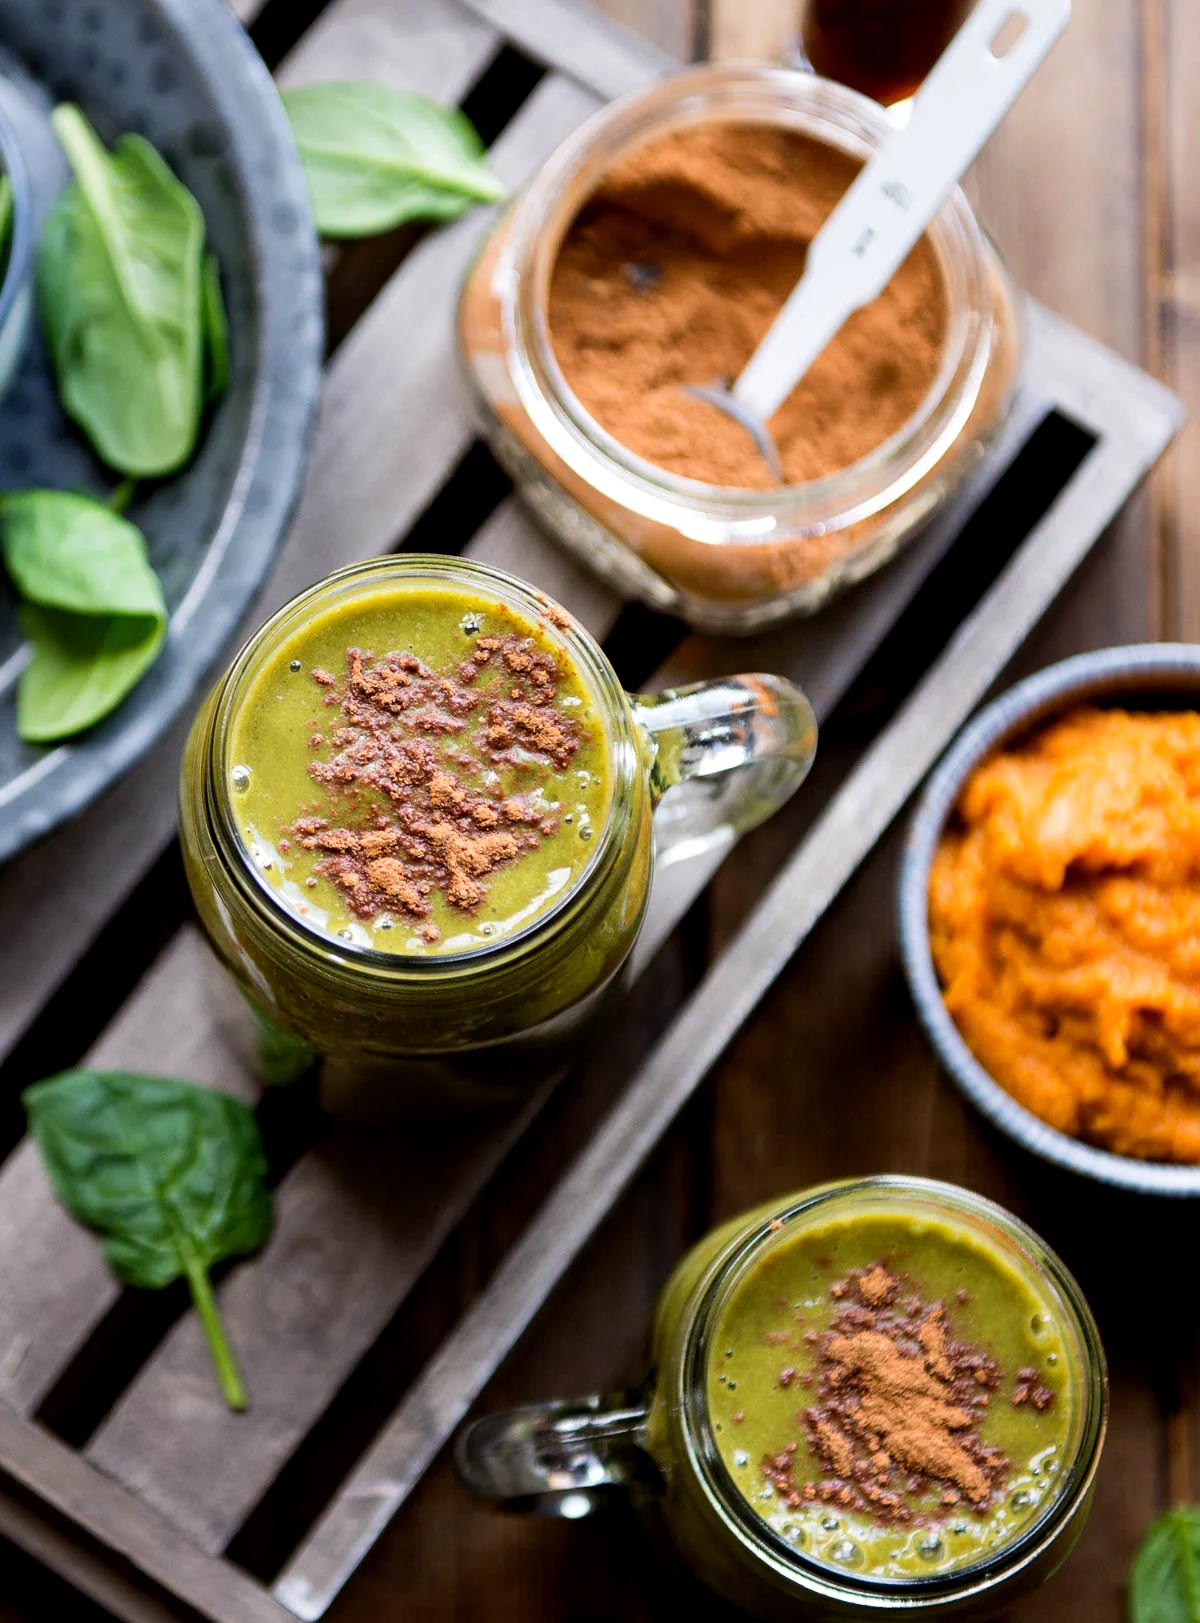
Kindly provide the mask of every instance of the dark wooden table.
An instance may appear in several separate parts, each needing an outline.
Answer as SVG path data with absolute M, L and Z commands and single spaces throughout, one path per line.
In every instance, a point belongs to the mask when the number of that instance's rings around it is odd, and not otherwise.
M 1044 1233 L 1078 1273 L 1097 1310 L 1112 1364 L 1114 1418 L 1091 1525 L 1065 1574 L 1012 1615 L 1023 1623 L 1062 1618 L 1119 1623 L 1127 1565 L 1144 1524 L 1170 1500 L 1198 1497 L 1196 1223 L 1183 1210 L 1129 1207 L 1047 1174 L 988 1133 L 938 1072 L 912 1015 L 892 944 L 896 835 L 880 848 L 787 972 L 488 1392 L 487 1406 L 616 1386 L 640 1373 L 645 1328 L 657 1290 L 684 1247 L 713 1223 L 767 1196 L 839 1174 L 901 1169 L 959 1181 L 1005 1202 Z M 1200 136 L 1200 111 L 1188 75 L 1200 49 L 1200 13 L 1190 0 L 1079 0 L 1069 34 L 978 167 L 972 192 L 1018 277 L 1033 294 L 1194 399 L 1200 391 L 1200 208 L 1188 161 Z M 622 1516 L 580 1524 L 499 1518 L 464 1501 L 444 1461 L 421 1488 L 329 1615 L 338 1620 L 633 1620 L 726 1613 L 658 1564 Z M 1200 635 L 1200 573 L 1193 429 L 1144 494 L 1130 507 L 1019 660 L 1022 672 L 1078 649 L 1121 641 Z M 630 1011 L 631 1054 L 663 1025 L 795 841 L 822 789 L 843 774 L 912 678 L 904 648 L 889 647 L 829 725 L 812 794 L 735 852 L 659 957 Z M 510 1166 L 418 1292 L 403 1337 L 369 1375 L 381 1388 L 417 1366 L 514 1240 L 558 1166 L 560 1150 L 601 1103 L 582 1092 L 554 1103 L 550 1128 Z M 789 38 L 791 0 L 613 0 L 608 8 L 683 55 L 770 56 Z M 23 1556 L 5 1551 L 0 1623 L 102 1616 Z M 130 948 L 149 964 L 180 904 L 177 873 L 167 867 L 132 916 Z M 265 53 L 277 60 L 321 7 L 312 0 L 269 0 L 255 26 Z M 379 278 L 368 248 L 342 266 L 331 287 L 331 334 L 343 332 L 357 308 L 353 277 Z M 5 1069 L 11 1088 L 26 1082 L 33 1056 L 18 1047 Z M 315 1480 L 341 1457 L 330 1439 L 308 1461 Z

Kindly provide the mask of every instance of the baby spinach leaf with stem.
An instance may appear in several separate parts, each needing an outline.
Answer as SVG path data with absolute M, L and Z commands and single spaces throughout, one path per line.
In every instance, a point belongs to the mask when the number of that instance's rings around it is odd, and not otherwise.
M 160 585 L 148 561 L 145 541 L 138 529 L 101 502 L 67 492 L 32 490 L 0 495 L 0 551 L 22 602 L 20 618 L 34 651 L 20 678 L 17 705 L 18 732 L 26 742 L 45 743 L 67 737 L 101 720 L 124 698 L 157 657 L 166 635 L 168 617 Z
M 1131 1623 L 1200 1623 L 1200 1506 L 1171 1509 L 1151 1525 L 1135 1559 L 1130 1578 L 1129 1603 Z
M 337 82 L 304 86 L 284 92 L 283 99 L 307 177 L 318 232 L 326 238 L 353 238 L 381 233 L 410 220 L 450 220 L 477 202 L 496 202 L 506 189 L 486 168 L 483 145 L 469 120 L 455 108 L 444 108 L 423 97 L 377 83 Z
M 105 505 L 110 511 L 119 515 L 125 512 L 137 493 L 137 480 L 126 478 L 116 485 L 105 500 Z
M 236 1411 L 248 1407 L 245 1386 L 222 1323 L 211 1286 L 210 1269 L 224 1259 L 256 1252 L 266 1241 L 272 1225 L 272 1199 L 265 1182 L 266 1162 L 254 1113 L 233 1097 L 180 1080 L 127 1073 L 72 1070 L 31 1086 L 22 1095 L 30 1126 L 58 1198 L 75 1217 L 100 1233 L 107 1262 L 124 1283 L 157 1290 L 182 1277 L 187 1280 L 226 1403 Z
M 201 284 L 201 313 L 204 363 L 203 374 L 203 393 L 205 406 L 213 405 L 223 394 L 228 384 L 230 369 L 228 323 L 221 286 L 219 264 L 211 250 L 204 255 Z
M 158 477 L 181 467 L 192 454 L 199 434 L 202 393 L 202 310 L 201 287 L 204 222 L 198 204 L 151 145 L 137 135 L 125 135 L 109 153 L 77 107 L 56 107 L 52 122 L 76 177 L 59 196 L 44 227 L 38 256 L 37 285 L 40 314 L 63 405 L 110 467 L 132 477 Z

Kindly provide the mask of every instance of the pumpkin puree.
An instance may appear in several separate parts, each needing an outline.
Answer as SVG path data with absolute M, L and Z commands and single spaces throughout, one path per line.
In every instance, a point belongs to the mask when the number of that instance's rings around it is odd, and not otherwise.
M 1154 714 L 1081 708 L 979 767 L 968 781 L 932 866 L 929 903 L 931 945 L 946 1004 L 970 1049 L 996 1081 L 1037 1116 L 1064 1132 L 1123 1154 L 1165 1161 L 1200 1162 L 1200 714 Z

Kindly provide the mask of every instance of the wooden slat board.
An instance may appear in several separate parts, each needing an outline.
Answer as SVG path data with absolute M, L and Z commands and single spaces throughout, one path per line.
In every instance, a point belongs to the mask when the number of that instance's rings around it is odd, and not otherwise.
M 1196 422 L 1200 407 L 1200 203 L 1191 165 L 1200 135 L 1200 112 L 1188 68 L 1200 51 L 1200 15 L 1194 5 L 1157 3 L 1148 9 L 1151 76 L 1146 107 L 1146 160 L 1143 165 L 1146 230 L 1146 294 L 1143 317 L 1150 362 L 1191 407 L 1194 421 L 1181 446 L 1152 487 L 1155 525 L 1163 552 L 1163 609 L 1167 632 L 1188 637 L 1200 636 L 1200 468 Z M 1200 1493 L 1200 1453 L 1193 1438 L 1191 1470 L 1186 1473 L 1193 1494 Z M 1194 1407 L 1190 1420 L 1193 1431 L 1200 1425 L 1200 1417 Z
M 452 1146 L 373 1145 L 331 1132 L 289 1169 L 280 1184 L 278 1229 L 265 1253 L 230 1272 L 219 1293 L 256 1400 L 248 1417 L 221 1410 L 190 1313 L 171 1326 L 79 1453 L 34 1421 L 121 1295 L 94 1247 L 56 1208 L 30 1145 L 22 1143 L 0 1168 L 0 1218 L 19 1226 L 22 1245 L 0 1247 L 0 1529 L 74 1573 L 80 1586 L 134 1623 L 163 1623 L 171 1586 L 213 1623 L 276 1623 L 285 1615 L 265 1590 L 219 1556 L 469 1210 L 498 1258 L 517 1221 L 488 1192 L 524 1122 L 472 1128 Z M 474 440 L 463 389 L 451 365 L 452 297 L 485 220 L 478 214 L 409 245 L 339 345 L 331 363 L 307 488 L 283 553 L 253 618 L 338 564 L 396 546 L 449 479 Z M 608 26 L 597 32 L 576 0 L 332 0 L 282 63 L 281 81 L 373 76 L 457 102 L 472 88 L 505 41 L 552 69 L 502 129 L 491 154 L 496 170 L 513 186 L 605 96 L 623 92 L 704 43 L 740 56 L 787 43 L 787 7 L 625 6 L 655 42 L 650 49 Z M 23 953 L 0 980 L 0 1059 L 13 1049 L 171 837 L 179 732 L 85 818 L 0 874 L 0 920 L 18 920 Z M 92 1062 L 175 1072 L 257 1098 L 244 1019 L 189 925 L 169 942 L 91 1049 Z M 689 637 L 654 679 L 659 684 L 751 665 L 800 675 L 826 716 L 990 484 L 994 465 L 967 487 L 957 519 L 933 531 L 875 582 L 812 623 L 731 646 Z M 534 533 L 509 499 L 502 501 L 464 549 L 537 580 L 603 638 L 619 621 L 620 601 Z M 789 818 L 728 860 L 713 890 L 716 940 L 782 857 Z M 645 970 L 717 865 L 715 858 L 662 871 L 635 967 Z M 630 1324 L 711 1197 L 689 1197 L 689 1219 L 659 1221 L 657 1249 L 627 1227 L 622 1278 L 631 1282 L 630 1242 L 640 1258 Z M 731 1143 L 760 1146 L 773 1067 L 715 1095 Z M 499 1535 L 443 1513 L 427 1546 L 463 1570 L 464 1594 L 483 1595 L 468 1549 L 497 1548 Z M 1128 259 L 1116 254 L 1092 296 L 1109 336 L 1127 340 Z M 995 460 L 1007 461 L 1057 392 L 1048 359 L 1024 397 Z M 555 1099 L 520 1150 L 556 1176 L 555 1151 L 572 1106 Z M 45 1521 L 2 1481 L 4 1462 L 19 1480 L 38 1482 L 68 1521 Z M 1119 122 L 1133 116 L 1121 83 L 1088 46 L 1083 56 L 1093 92 L 1115 95 Z M 352 1587 L 341 1616 L 397 1615 L 366 1573 L 359 1612 Z M 1073 354 L 1073 340 L 1048 322 L 1038 330 L 1045 356 Z M 1121 0 L 1103 28 L 1107 43 L 1120 44 L 1132 0 Z M 678 1203 L 685 1178 L 669 1176 L 654 1198 Z M 1008 161 L 1028 162 L 1037 135 L 1023 134 Z M 62 929 L 61 895 L 71 894 L 72 930 Z M 461 1616 L 476 1619 L 487 1600 L 464 1600 Z M 712 1189 L 737 1183 L 718 1161 Z M 105 1541 L 125 1553 L 115 1567 L 105 1565 Z M 294 1579 L 309 1570 L 303 1550 L 289 1569 Z M 1106 388 L 1123 384 L 1099 357 Z M 417 1559 L 400 1582 L 422 1583 Z M 258 13 L 254 0 L 237 0 L 244 18 Z M 73 1545 L 71 1516 L 89 1533 Z M 603 1070 L 588 1084 L 599 1104 Z

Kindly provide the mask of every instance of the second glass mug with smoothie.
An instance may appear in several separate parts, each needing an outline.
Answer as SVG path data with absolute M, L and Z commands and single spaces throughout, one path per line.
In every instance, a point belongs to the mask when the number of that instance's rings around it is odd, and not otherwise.
M 1107 1422 L 1107 1376 L 1096 1326 L 1078 1287 L 1057 1257 L 1019 1220 L 968 1190 L 919 1178 L 884 1176 L 824 1185 L 766 1205 L 716 1228 L 682 1260 L 662 1291 L 653 1325 L 651 1374 L 633 1393 L 538 1405 L 477 1420 L 457 1440 L 459 1476 L 474 1493 L 509 1507 L 579 1517 L 621 1490 L 630 1495 L 668 1548 L 743 1614 L 781 1623 L 908 1617 L 989 1618 L 1050 1576 L 1067 1557 L 1086 1519 Z
M 348 567 L 299 595 L 253 635 L 202 707 L 186 748 L 181 787 L 180 832 L 188 880 L 210 942 L 269 1031 L 296 1038 L 320 1054 L 323 1103 L 342 1115 L 414 1121 L 529 1093 L 568 1064 L 619 981 L 645 914 L 655 850 L 667 858 L 728 841 L 773 813 L 804 779 L 815 748 L 815 719 L 803 693 L 777 676 L 738 676 L 660 696 L 628 695 L 588 632 L 541 593 L 499 570 L 452 557 L 400 555 Z

